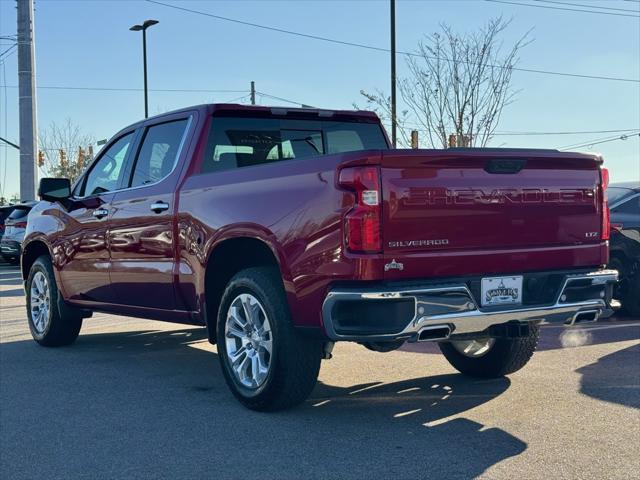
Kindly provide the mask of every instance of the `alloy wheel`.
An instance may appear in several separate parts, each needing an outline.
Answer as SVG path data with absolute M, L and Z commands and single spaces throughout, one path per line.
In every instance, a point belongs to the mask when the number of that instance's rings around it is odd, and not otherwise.
M 257 389 L 264 383 L 268 376 L 271 364 L 273 346 L 271 326 L 267 315 L 262 305 L 256 297 L 246 292 L 235 297 L 228 308 L 225 326 L 225 342 L 227 359 L 231 370 L 237 381 L 246 388 Z
M 32 323 L 35 330 L 38 334 L 43 334 L 47 329 L 50 319 L 51 297 L 49 284 L 47 279 L 43 272 L 39 271 L 34 274 L 31 284 L 30 297 L 30 311 Z

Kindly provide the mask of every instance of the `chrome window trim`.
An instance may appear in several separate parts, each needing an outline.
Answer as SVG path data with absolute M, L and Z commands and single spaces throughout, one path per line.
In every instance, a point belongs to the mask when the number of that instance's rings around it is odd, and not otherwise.
M 171 120 L 150 125 L 143 126 L 144 130 L 144 134 L 146 134 L 147 129 L 154 127 L 154 126 L 183 120 L 187 119 L 187 124 L 178 148 L 173 166 L 170 172 L 162 178 L 154 182 L 133 187 L 129 187 L 113 190 L 99 194 L 80 197 L 73 197 L 79 200 L 83 200 L 89 198 L 98 196 L 118 193 L 126 191 L 130 191 L 153 186 L 160 183 L 173 174 L 176 169 L 186 141 L 191 125 L 193 122 L 193 114 L 190 114 L 188 117 Z M 144 141 L 144 136 L 139 145 L 140 149 Z M 135 168 L 134 164 L 131 174 L 132 174 Z M 139 155 L 139 150 L 135 155 Z

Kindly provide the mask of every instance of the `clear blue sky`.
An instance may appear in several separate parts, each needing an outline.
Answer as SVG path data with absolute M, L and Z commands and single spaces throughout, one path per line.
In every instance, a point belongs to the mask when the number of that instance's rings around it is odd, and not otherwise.
M 38 86 L 141 88 L 141 34 L 128 31 L 130 26 L 151 17 L 161 22 L 148 31 L 149 89 L 247 90 L 254 79 L 259 91 L 312 105 L 333 108 L 350 108 L 354 101 L 360 103 L 359 90 L 389 89 L 389 54 L 296 37 L 208 18 L 141 1 L 37 0 L 35 17 Z M 640 79 L 640 19 L 520 6 L 474 0 L 434 0 L 430 1 L 397 1 L 397 49 L 413 50 L 423 35 L 437 30 L 442 21 L 461 31 L 472 31 L 490 18 L 501 14 L 514 19 L 504 38 L 507 44 L 532 28 L 534 42 L 522 52 L 520 67 Z M 500 131 L 584 131 L 640 128 L 640 84 L 582 79 L 515 72 L 512 85 L 522 90 L 516 102 L 507 108 L 499 126 Z M 388 1 L 173 1 L 176 5 L 261 24 L 380 47 L 388 47 Z M 98 139 L 109 137 L 118 129 L 143 117 L 142 92 L 38 89 L 38 118 L 40 129 L 69 117 Z M 637 137 L 596 145 L 591 150 L 603 153 L 614 182 L 640 178 L 640 141 Z M 150 114 L 198 103 L 230 101 L 244 93 L 174 93 L 150 91 Z M 496 136 L 494 146 L 558 147 L 608 137 L 612 134 L 583 134 L 567 136 Z M 0 86 L 0 135 L 18 142 L 17 88 L 4 89 Z M 0 180 L 9 196 L 19 190 L 17 151 L 0 146 Z M 16 34 L 16 13 L 14 0 L 0 0 L 0 35 Z M 564 0 L 596 6 L 640 10 L 639 2 L 619 0 Z M 6 57 L 6 85 L 17 86 L 17 61 L 15 53 Z M 403 58 L 398 58 L 399 76 L 405 71 Z M 5 40 L 0 41 L 0 53 L 9 46 Z M 0 66 L 0 85 L 4 83 Z

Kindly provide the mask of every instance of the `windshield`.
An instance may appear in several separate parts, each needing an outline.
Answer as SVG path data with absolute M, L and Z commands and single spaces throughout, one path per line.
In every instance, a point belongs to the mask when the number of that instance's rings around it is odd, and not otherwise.
M 629 195 L 633 193 L 633 190 L 625 188 L 617 187 L 609 187 L 607 190 L 608 201 L 610 205 L 616 203 L 620 200 Z

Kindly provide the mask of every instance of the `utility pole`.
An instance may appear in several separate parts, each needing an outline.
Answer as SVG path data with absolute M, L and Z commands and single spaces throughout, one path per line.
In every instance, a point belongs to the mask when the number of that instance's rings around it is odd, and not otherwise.
M 20 200 L 34 200 L 36 191 L 36 164 L 37 136 L 35 71 L 34 58 L 35 60 L 33 9 L 33 0 L 17 0 L 18 68 L 19 108 L 20 182 Z
M 396 127 L 397 129 L 396 120 L 397 118 L 396 113 L 396 32 L 395 9 L 395 0 L 390 0 L 390 18 L 391 26 L 390 24 L 391 47 L 391 116 L 392 144 L 394 148 L 396 148 L 397 138 Z
M 412 130 L 411 133 L 411 148 L 414 149 L 418 149 L 419 147 L 419 135 L 417 130 Z
M 255 87 L 255 82 L 253 81 L 251 81 L 250 97 L 251 105 L 255 105 L 256 103 L 256 99 L 255 94 L 256 96 Z

